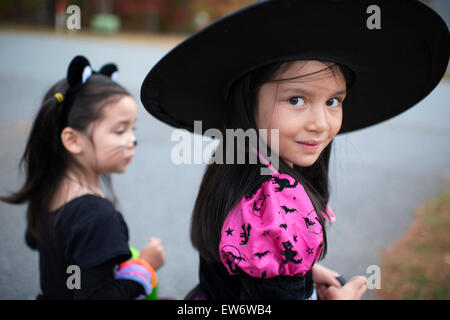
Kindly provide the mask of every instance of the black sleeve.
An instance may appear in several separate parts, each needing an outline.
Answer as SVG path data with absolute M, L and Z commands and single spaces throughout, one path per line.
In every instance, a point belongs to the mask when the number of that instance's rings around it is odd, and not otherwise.
M 241 289 L 240 300 L 303 300 L 307 298 L 311 295 L 313 286 L 312 279 L 312 274 L 306 274 L 305 277 L 296 277 L 280 276 L 268 279 L 255 278 L 243 273 L 239 276 L 241 280 Z
M 98 266 L 87 269 L 81 269 L 81 289 L 74 289 L 74 300 L 84 300 L 88 299 L 93 300 L 128 300 L 133 299 L 145 293 L 143 286 L 136 282 L 131 280 L 117 279 L 119 280 L 114 279 L 113 269 L 120 262 L 116 259 L 112 259 Z
M 62 213 L 61 220 L 61 228 L 65 242 L 65 255 L 76 265 L 85 270 L 101 265 L 114 258 L 119 258 L 123 261 L 131 257 L 128 241 L 128 229 L 122 215 L 111 206 L 106 200 L 93 198 L 88 201 L 84 201 L 76 211 L 71 215 Z

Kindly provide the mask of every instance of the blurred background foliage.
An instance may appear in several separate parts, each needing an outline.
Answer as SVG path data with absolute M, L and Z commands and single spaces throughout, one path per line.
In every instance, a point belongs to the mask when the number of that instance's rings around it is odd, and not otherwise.
M 144 31 L 162 33 L 177 33 L 190 34 L 202 28 L 221 17 L 231 12 L 258 1 L 254 0 L 75 0 L 71 1 L 61 0 L 1 0 L 0 5 L 0 20 L 2 24 L 49 28 L 64 29 L 67 15 L 66 8 L 71 5 L 78 5 L 81 10 L 81 30 L 92 29 L 92 21 L 99 15 L 113 16 L 120 21 L 120 28 L 116 31 Z

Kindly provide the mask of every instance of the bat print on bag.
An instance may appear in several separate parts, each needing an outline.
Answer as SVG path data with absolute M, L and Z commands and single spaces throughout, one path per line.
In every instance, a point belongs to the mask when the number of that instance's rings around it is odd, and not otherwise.
M 291 185 L 289 180 L 287 179 L 282 179 L 275 176 L 273 178 L 273 182 L 271 183 L 278 184 L 278 188 L 277 186 L 275 189 L 276 192 L 280 192 L 284 190 L 282 189 L 289 188 L 294 188 L 298 185 L 298 181 L 295 181 L 294 184 Z
M 257 257 L 260 259 L 270 253 L 270 252 L 271 251 L 267 250 L 263 252 L 258 252 L 253 255 Z

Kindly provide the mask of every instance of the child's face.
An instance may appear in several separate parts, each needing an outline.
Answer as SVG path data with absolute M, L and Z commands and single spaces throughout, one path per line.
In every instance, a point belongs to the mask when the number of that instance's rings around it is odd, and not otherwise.
M 131 161 L 134 155 L 134 146 L 135 137 L 133 131 L 134 125 L 136 121 L 137 107 L 135 100 L 129 96 L 124 96 L 118 101 L 104 107 L 103 112 L 103 117 L 93 124 L 92 141 L 95 148 L 92 146 L 92 151 L 88 155 L 89 157 L 88 162 L 97 174 L 109 173 L 121 173 L 125 171 L 127 166 Z
M 342 102 L 346 94 L 346 82 L 341 72 L 335 66 L 334 73 L 329 69 L 302 78 L 264 83 L 259 92 L 256 113 L 256 121 L 259 129 L 268 129 L 268 147 L 271 142 L 270 129 L 279 129 L 279 155 L 291 168 L 294 163 L 298 166 L 307 167 L 315 163 L 321 153 L 336 135 L 339 131 L 342 123 Z M 284 71 L 275 77 L 275 79 L 288 79 L 322 70 L 327 66 L 321 62 L 312 60 L 310 61 L 295 61 Z

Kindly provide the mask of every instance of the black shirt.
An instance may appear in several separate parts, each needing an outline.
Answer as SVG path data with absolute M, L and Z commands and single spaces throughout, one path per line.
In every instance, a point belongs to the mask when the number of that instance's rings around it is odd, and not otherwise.
M 39 250 L 40 272 L 40 278 L 42 293 L 37 299 L 132 299 L 144 293 L 144 289 L 139 283 L 129 280 L 114 280 L 114 267 L 118 264 L 129 259 L 131 255 L 128 243 L 129 236 L 127 226 L 120 212 L 117 211 L 109 200 L 93 195 L 88 194 L 74 199 L 58 209 L 44 214 L 41 224 L 41 238 L 38 242 L 28 231 L 26 235 L 26 241 L 29 247 Z M 67 280 L 75 273 L 67 268 L 72 265 L 79 266 L 81 288 L 68 289 Z

